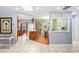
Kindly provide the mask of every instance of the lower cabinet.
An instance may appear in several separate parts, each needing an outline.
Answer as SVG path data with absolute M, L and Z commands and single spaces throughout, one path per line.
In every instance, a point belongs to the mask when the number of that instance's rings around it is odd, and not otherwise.
M 17 36 L 22 36 L 23 34 L 22 30 L 18 30 L 17 32 Z
M 21 36 L 27 31 L 25 30 L 18 30 L 17 32 L 17 36 Z
M 39 37 L 38 32 L 34 31 L 30 31 L 29 34 L 29 38 L 32 40 L 37 40 Z

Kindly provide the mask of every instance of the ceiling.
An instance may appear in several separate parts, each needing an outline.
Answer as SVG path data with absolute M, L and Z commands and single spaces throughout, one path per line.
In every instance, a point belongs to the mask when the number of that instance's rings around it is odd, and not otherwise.
M 30 14 L 37 17 L 46 16 L 48 16 L 51 11 L 79 11 L 79 7 L 77 6 L 72 6 L 71 8 L 71 5 L 68 9 L 64 10 L 62 9 L 68 6 L 31 6 L 32 10 L 25 10 L 24 9 L 24 13 Z M 23 10 L 22 6 L 19 6 L 20 10 L 22 11 Z M 25 7 L 28 9 L 27 6 Z
M 35 16 L 44 16 L 49 14 L 49 12 L 54 11 L 59 11 L 56 6 L 32 6 L 32 11 L 27 10 L 29 11 L 25 10 L 25 13 L 29 14 L 28 13 Z M 61 6 L 60 11 L 63 7 L 65 6 Z M 40 9 L 35 9 L 38 7 Z M 22 7 L 19 8 L 22 10 Z M 27 7 L 27 6 L 26 5 L 26 7 Z
M 14 6 L 0 6 L 0 12 L 12 11 L 10 12 L 15 11 L 16 11 L 16 7 Z
M 12 11 L 21 12 L 25 14 L 31 15 L 37 17 L 49 16 L 49 13 L 53 11 L 79 11 L 79 6 L 72 6 L 71 8 L 71 5 L 68 9 L 64 10 L 62 9 L 68 6 L 25 6 L 27 10 L 24 9 L 23 6 L 0 6 L 0 10 L 1 12 L 4 11 Z M 30 9 L 31 9 L 31 10 L 30 11 Z

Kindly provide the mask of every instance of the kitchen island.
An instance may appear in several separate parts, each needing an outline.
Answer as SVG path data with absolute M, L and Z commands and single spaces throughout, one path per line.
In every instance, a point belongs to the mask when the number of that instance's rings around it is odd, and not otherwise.
M 29 38 L 32 40 L 36 40 L 37 41 L 39 37 L 39 33 L 36 31 L 30 31 L 29 34 Z

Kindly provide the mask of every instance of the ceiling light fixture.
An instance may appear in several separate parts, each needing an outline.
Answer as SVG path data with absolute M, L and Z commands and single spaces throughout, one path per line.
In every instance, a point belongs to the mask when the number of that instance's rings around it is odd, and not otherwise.
M 21 6 L 24 10 L 25 11 L 33 11 L 32 6 Z
M 58 11 L 60 8 L 61 7 L 57 7 Z
M 16 7 L 16 9 L 19 9 L 19 7 Z
M 40 9 L 38 8 L 40 7 L 36 7 L 36 10 Z
M 79 9 L 79 7 L 75 8 L 78 9 Z

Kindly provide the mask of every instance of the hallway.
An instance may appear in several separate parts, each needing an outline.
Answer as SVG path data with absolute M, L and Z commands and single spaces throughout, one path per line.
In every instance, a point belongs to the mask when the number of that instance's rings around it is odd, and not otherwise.
M 22 36 L 18 37 L 19 42 L 17 42 L 19 43 L 15 45 L 10 47 L 6 47 L 2 48 L 0 46 L 0 52 L 3 53 L 8 53 L 6 52 L 11 53 L 61 53 L 59 52 L 64 53 L 78 53 L 79 52 L 79 48 L 78 44 L 79 44 L 77 40 L 77 44 L 75 40 L 73 46 L 71 45 L 73 44 L 56 44 L 50 45 L 52 44 L 48 45 L 43 44 L 30 40 L 28 40 L 28 38 L 25 34 Z M 27 38 L 27 39 L 26 40 L 26 38 Z M 76 44 L 75 45 L 75 43 L 76 43 Z

